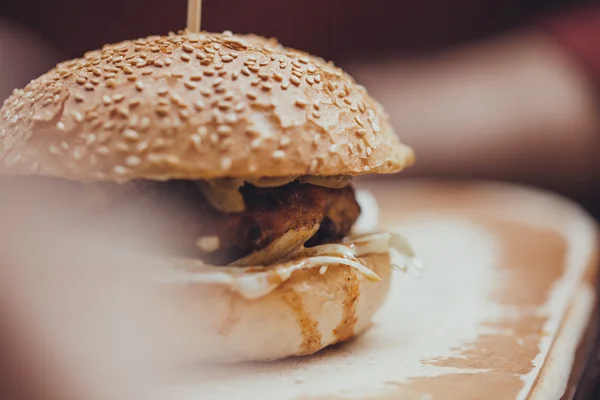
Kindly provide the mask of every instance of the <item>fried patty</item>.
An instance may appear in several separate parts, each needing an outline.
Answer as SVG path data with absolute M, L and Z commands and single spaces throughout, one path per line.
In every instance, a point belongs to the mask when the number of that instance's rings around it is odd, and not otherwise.
M 247 184 L 240 188 L 246 208 L 244 212 L 230 213 L 218 211 L 206 199 L 195 181 L 172 180 L 165 182 L 136 182 L 120 194 L 139 207 L 149 210 L 151 216 L 168 210 L 169 216 L 150 229 L 157 229 L 170 243 L 169 252 L 177 256 L 197 258 L 209 263 L 224 265 L 264 248 L 290 230 L 319 226 L 318 231 L 305 245 L 312 246 L 339 240 L 347 235 L 360 214 L 360 206 L 356 203 L 354 189 L 350 186 L 339 189 L 333 189 L 295 182 L 276 188 L 260 188 Z

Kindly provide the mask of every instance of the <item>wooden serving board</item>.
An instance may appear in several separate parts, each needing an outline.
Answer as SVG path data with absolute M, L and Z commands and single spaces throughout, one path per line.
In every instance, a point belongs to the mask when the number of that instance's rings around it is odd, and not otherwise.
M 584 334 L 592 328 L 592 316 L 596 301 L 597 238 L 595 223 L 576 206 L 555 196 L 519 187 L 490 184 L 451 184 L 419 183 L 399 184 L 395 180 L 362 185 L 374 194 L 380 204 L 379 219 L 384 228 L 401 233 L 408 238 L 427 268 L 421 280 L 402 273 L 395 273 L 389 298 L 376 317 L 372 329 L 356 340 L 321 352 L 315 356 L 268 363 L 224 367 L 195 378 L 181 392 L 182 398 L 225 399 L 424 399 L 464 400 L 471 399 L 549 399 L 568 398 L 572 390 L 567 382 L 577 382 L 584 358 L 575 355 L 586 353 Z

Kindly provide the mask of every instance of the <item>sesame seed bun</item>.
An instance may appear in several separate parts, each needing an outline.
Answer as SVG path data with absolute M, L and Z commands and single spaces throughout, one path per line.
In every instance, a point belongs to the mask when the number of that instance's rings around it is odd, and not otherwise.
M 400 143 L 380 105 L 346 73 L 321 59 L 280 45 L 275 41 L 253 36 L 185 32 L 167 37 L 152 37 L 105 46 L 102 50 L 90 52 L 83 58 L 65 62 L 12 95 L 1 108 L 0 141 L 0 173 L 7 175 L 36 175 L 57 177 L 80 181 L 127 181 L 135 179 L 208 179 L 224 177 L 267 177 L 309 175 L 357 175 L 369 173 L 396 173 L 414 161 L 413 150 Z

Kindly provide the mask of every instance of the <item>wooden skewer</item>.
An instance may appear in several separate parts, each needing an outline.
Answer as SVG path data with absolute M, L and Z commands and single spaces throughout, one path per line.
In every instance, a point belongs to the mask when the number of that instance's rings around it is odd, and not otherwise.
M 190 32 L 194 32 L 198 33 L 201 29 L 202 0 L 188 0 L 188 13 L 187 28 Z

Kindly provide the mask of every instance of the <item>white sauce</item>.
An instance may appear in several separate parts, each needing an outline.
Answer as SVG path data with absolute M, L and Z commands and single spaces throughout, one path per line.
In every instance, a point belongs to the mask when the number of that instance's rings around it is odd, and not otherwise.
M 247 299 L 257 299 L 268 294 L 290 278 L 295 271 L 318 268 L 320 273 L 329 266 L 339 264 L 345 265 L 354 269 L 370 281 L 377 281 L 381 279 L 357 258 L 371 254 L 389 254 L 392 268 L 402 271 L 410 271 L 419 276 L 423 265 L 415 256 L 407 241 L 399 235 L 391 233 L 385 233 L 352 238 L 341 244 L 328 244 L 302 250 L 297 254 L 295 259 L 283 263 L 273 268 L 261 266 L 253 267 L 213 266 L 194 260 L 185 260 L 188 268 L 175 273 L 169 273 L 167 280 L 178 283 L 200 283 L 224 285 L 237 292 Z

